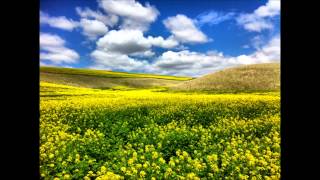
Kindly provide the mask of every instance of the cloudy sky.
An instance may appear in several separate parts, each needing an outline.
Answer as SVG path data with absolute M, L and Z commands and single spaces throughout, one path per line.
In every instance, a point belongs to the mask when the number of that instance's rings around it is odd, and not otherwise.
M 229 67 L 245 64 L 251 64 L 271 62 L 280 62 L 280 0 L 203 0 L 199 1 L 185 0 L 86 0 L 40 0 L 40 66 L 55 66 L 81 68 L 104 69 L 108 70 L 190 76 L 196 77 Z

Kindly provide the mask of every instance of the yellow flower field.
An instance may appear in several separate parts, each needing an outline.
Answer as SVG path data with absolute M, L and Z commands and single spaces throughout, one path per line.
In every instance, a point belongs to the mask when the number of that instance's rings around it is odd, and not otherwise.
M 95 179 L 99 180 L 108 179 L 184 179 L 189 180 L 194 179 L 280 179 L 280 93 L 242 94 L 208 94 L 159 92 L 155 90 L 135 90 L 119 91 L 90 89 L 40 82 L 40 171 L 42 179 Z

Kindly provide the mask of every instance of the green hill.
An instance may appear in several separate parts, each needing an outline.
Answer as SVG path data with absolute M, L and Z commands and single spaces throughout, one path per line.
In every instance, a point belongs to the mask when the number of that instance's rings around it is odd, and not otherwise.
M 231 68 L 226 69 L 210 74 L 204 76 L 199 78 L 182 83 L 175 86 L 171 87 L 171 90 L 184 91 L 213 91 L 234 92 L 257 91 L 280 91 L 280 63 L 266 63 L 264 64 L 260 64 L 248 65 Z
M 113 88 L 141 88 L 164 87 L 170 87 L 191 79 L 193 78 L 188 77 L 182 77 L 161 75 L 145 74 L 133 73 L 117 72 L 101 70 L 83 69 L 72 68 L 50 67 L 40 67 L 40 81 L 52 83 L 62 84 L 81 87 L 96 88 L 102 89 Z

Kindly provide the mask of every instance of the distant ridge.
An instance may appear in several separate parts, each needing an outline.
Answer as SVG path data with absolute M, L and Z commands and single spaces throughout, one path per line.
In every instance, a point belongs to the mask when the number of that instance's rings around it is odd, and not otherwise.
M 117 89 L 122 88 L 142 88 L 165 87 L 169 87 L 184 82 L 193 78 L 187 77 L 170 76 L 162 75 L 131 73 L 119 72 L 100 70 L 70 68 L 52 67 L 48 67 L 40 66 L 40 81 L 74 86 L 92 88 L 107 89 L 112 88 Z

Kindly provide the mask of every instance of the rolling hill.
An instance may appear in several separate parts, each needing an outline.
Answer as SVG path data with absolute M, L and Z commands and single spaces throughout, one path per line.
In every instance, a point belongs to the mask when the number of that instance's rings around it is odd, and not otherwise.
M 41 66 L 40 69 L 40 81 L 81 87 L 107 89 L 111 88 L 115 89 L 128 88 L 142 88 L 165 87 L 170 87 L 191 79 L 193 79 L 189 77 L 185 77 L 169 76 L 161 75 L 145 74 L 131 73 L 108 71 L 102 70 L 82 69 L 72 68 L 50 67 L 45 67 Z
M 280 63 L 266 63 L 264 64 L 260 64 L 248 65 L 231 68 L 226 69 L 210 74 L 206 75 L 202 77 L 179 84 L 170 88 L 171 90 L 178 91 L 217 91 L 232 92 L 255 91 L 280 91 Z

